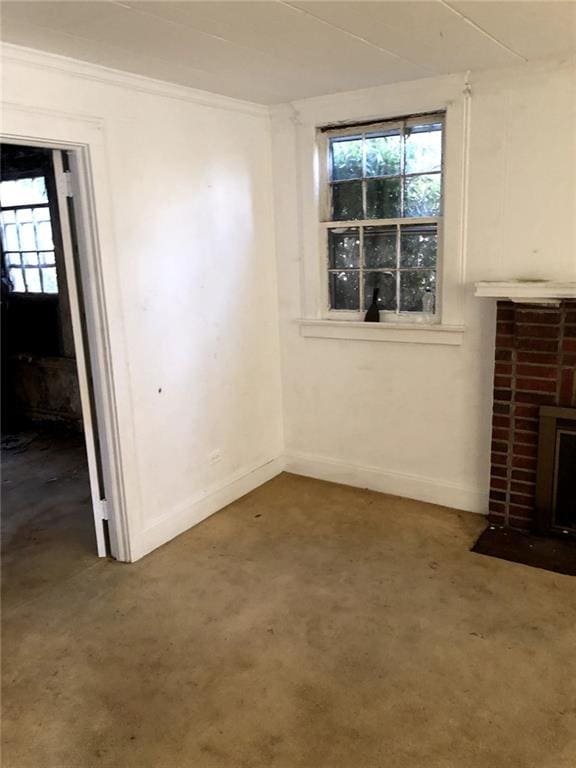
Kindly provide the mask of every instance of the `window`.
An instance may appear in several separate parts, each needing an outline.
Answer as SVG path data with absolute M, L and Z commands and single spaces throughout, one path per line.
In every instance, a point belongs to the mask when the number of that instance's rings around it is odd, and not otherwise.
M 58 290 L 53 239 L 46 183 L 44 176 L 0 182 L 0 225 L 5 263 L 15 293 L 57 294 Z
M 325 213 L 323 225 L 327 258 L 327 289 L 329 310 L 349 313 L 343 316 L 358 320 L 375 298 L 383 319 L 419 319 L 434 316 L 442 200 L 442 153 L 444 114 L 433 115 L 323 131 L 326 164 L 324 197 Z

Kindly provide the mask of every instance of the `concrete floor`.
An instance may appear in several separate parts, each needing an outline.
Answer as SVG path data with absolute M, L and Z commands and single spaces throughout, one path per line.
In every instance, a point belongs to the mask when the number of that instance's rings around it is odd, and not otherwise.
M 12 456 L 5 469 L 6 506 L 14 513 L 5 553 L 3 768 L 568 768 L 576 767 L 576 583 L 575 579 L 473 554 L 467 550 L 484 525 L 481 517 L 429 505 L 289 475 L 280 476 L 134 565 L 99 561 L 90 553 L 85 475 L 55 477 L 47 465 L 31 467 L 32 454 L 27 454 L 27 484 L 33 482 L 43 499 L 33 498 Z M 66 483 L 77 504 L 76 519 L 65 493 Z

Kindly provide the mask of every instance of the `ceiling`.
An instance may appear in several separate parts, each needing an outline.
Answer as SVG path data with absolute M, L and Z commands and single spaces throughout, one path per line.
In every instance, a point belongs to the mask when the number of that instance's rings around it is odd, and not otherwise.
M 19 2 L 2 2 L 2 40 L 63 55 L 101 65 L 264 104 L 273 104 L 319 95 L 467 70 L 503 67 L 537 59 L 569 55 L 576 50 L 576 1 L 413 0 L 372 2 L 267 0 L 258 2 L 193 2 L 111 0 L 68 2 Z

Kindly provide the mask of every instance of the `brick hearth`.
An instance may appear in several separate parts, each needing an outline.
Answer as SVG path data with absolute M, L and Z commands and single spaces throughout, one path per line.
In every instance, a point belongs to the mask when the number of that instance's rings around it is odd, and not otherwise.
M 564 300 L 558 308 L 499 301 L 497 312 L 497 333 L 496 337 L 489 518 L 491 523 L 529 530 L 533 523 L 538 443 L 539 405 L 576 406 L 576 300 Z

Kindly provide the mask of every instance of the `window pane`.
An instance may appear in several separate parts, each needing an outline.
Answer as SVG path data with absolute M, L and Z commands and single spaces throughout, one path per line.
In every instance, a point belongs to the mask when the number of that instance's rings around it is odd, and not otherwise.
M 41 293 L 40 270 L 37 268 L 29 268 L 25 270 L 25 276 L 26 284 L 28 292 L 37 293 Z
M 55 256 L 54 251 L 46 251 L 39 254 L 40 259 L 40 263 L 44 265 L 55 265 Z
M 400 217 L 400 179 L 374 179 L 366 182 L 367 186 L 367 218 L 395 218 Z
M 1 217 L 2 221 L 3 224 L 14 223 L 15 221 L 15 212 L 12 210 L 6 210 L 1 213 Z
M 5 254 L 6 258 L 6 261 L 8 265 L 19 265 L 21 264 L 21 260 L 20 253 L 7 253 Z
M 19 250 L 19 243 L 18 239 L 17 228 L 15 224 L 8 224 L 4 226 L 4 247 L 8 250 Z
M 36 252 L 25 252 L 22 254 L 23 264 L 26 265 L 30 265 L 34 266 L 38 265 L 38 256 Z
M 362 191 L 362 182 L 356 181 L 351 182 L 345 182 L 332 185 L 332 198 L 333 220 L 350 220 L 363 218 Z
M 427 173 L 441 170 L 442 137 L 441 124 L 433 125 L 415 126 L 407 130 L 406 140 L 405 173 Z
M 392 272 L 378 272 L 366 271 L 364 274 L 364 308 L 366 309 L 371 305 L 374 295 L 374 289 L 378 290 L 377 300 L 379 309 L 396 311 L 396 273 Z
M 50 215 L 48 207 L 42 207 L 40 208 L 35 208 L 33 211 L 33 217 L 36 222 L 45 221 L 50 221 Z
M 36 248 L 36 242 L 34 226 L 32 223 L 26 223 L 19 226 L 19 232 L 20 246 L 22 250 L 31 250 Z
M 381 136 L 367 136 L 366 141 L 366 176 L 374 176 L 397 175 L 401 173 L 401 137 L 399 131 L 392 134 Z
M 357 137 L 347 137 L 340 139 L 331 139 L 332 161 L 332 174 L 331 178 L 334 180 L 362 178 L 362 139 Z
M 341 310 L 359 310 L 359 272 L 355 271 L 348 272 L 329 272 L 330 305 L 332 309 Z
M 404 212 L 404 216 L 433 217 L 439 215 L 440 211 L 440 193 L 441 181 L 440 174 L 434 174 L 432 175 L 424 175 L 407 178 L 405 180 L 405 189 Z
M 404 311 L 423 312 L 422 302 L 426 287 L 431 289 L 433 293 L 435 290 L 435 272 L 430 270 L 409 270 L 400 272 L 400 310 Z
M 32 221 L 32 211 L 29 207 L 25 209 L 21 209 L 16 212 L 16 218 L 17 222 L 21 224 Z
M 37 247 L 39 248 L 48 250 L 53 248 L 52 231 L 51 225 L 49 221 L 41 222 L 36 225 L 37 235 Z
M 397 231 L 395 226 L 386 226 L 382 227 L 366 227 L 364 230 L 364 266 L 367 268 L 375 268 L 396 267 L 396 245 Z
M 9 271 L 10 278 L 12 282 L 14 292 L 24 293 L 26 290 L 21 269 L 15 268 L 10 268 Z
M 54 294 L 58 292 L 56 270 L 54 267 L 42 268 L 43 288 L 45 293 L 49 293 Z
M 417 226 L 402 227 L 401 232 L 401 267 L 435 267 L 437 254 L 437 232 L 435 226 Z
M 4 181 L 0 182 L 0 204 L 5 207 L 47 202 L 47 194 L 45 181 L 44 177 L 35 177 L 33 178 L 20 179 L 12 181 Z
M 360 239 L 358 229 L 335 229 L 329 231 L 329 245 L 330 267 L 338 269 L 355 268 L 359 268 L 360 250 Z

